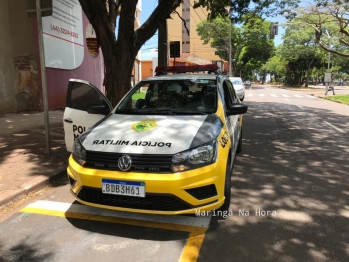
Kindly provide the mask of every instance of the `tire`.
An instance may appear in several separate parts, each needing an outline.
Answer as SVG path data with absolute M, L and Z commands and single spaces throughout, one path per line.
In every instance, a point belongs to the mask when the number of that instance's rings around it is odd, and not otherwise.
M 218 210 L 218 211 L 222 211 L 224 213 L 229 212 L 230 203 L 231 197 L 231 175 L 232 171 L 231 166 L 231 159 L 230 156 L 227 162 L 225 178 L 224 193 L 225 199 L 223 204 Z
M 241 128 L 239 141 L 238 144 L 237 149 L 237 153 L 240 153 L 242 150 L 242 128 Z

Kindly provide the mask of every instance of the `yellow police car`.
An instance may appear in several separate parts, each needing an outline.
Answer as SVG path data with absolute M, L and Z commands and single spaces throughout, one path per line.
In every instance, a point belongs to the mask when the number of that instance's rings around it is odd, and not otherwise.
M 72 152 L 67 170 L 71 192 L 78 202 L 88 205 L 103 208 L 141 213 L 164 214 L 186 214 L 214 210 L 229 210 L 231 194 L 231 176 L 236 154 L 242 148 L 242 114 L 247 113 L 247 105 L 240 102 L 229 79 L 217 72 L 217 65 L 205 65 L 188 67 L 157 67 L 157 76 L 143 80 L 130 90 L 114 109 L 100 90 L 88 82 L 80 80 L 70 80 L 67 95 L 67 103 L 64 114 L 65 137 L 67 149 Z M 192 73 L 202 70 L 206 73 Z

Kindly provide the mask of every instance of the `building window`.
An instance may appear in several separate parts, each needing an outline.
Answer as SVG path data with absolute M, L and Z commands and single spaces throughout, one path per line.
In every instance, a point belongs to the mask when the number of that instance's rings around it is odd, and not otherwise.
M 98 40 L 94 29 L 90 23 L 89 23 L 86 28 L 86 42 L 88 50 L 91 56 L 94 58 L 98 56 L 100 47 L 100 44 Z
M 186 44 L 190 44 L 190 41 L 186 41 Z
M 182 44 L 185 44 L 185 41 L 182 41 Z

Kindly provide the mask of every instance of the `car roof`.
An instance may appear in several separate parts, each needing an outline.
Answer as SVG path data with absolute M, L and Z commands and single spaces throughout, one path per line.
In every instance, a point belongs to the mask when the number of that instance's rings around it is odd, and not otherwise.
M 172 74 L 170 75 L 163 75 L 150 77 L 142 80 L 143 81 L 162 80 L 187 80 L 189 79 L 194 80 L 201 79 L 210 80 L 214 80 L 218 77 L 216 76 L 222 76 L 224 75 L 210 74 Z

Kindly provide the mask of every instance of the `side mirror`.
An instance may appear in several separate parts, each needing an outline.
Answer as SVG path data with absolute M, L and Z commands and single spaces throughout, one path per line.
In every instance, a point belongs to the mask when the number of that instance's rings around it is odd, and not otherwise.
M 140 109 L 144 107 L 145 103 L 145 99 L 138 99 L 136 102 L 135 107 L 138 109 Z
M 89 107 L 88 105 L 87 112 L 90 114 L 99 114 L 106 115 L 111 112 L 110 111 L 109 107 L 105 105 L 90 105 Z
M 247 112 L 248 106 L 244 104 L 240 103 L 234 103 L 236 104 L 232 104 L 229 108 L 227 112 L 228 117 L 229 116 L 234 115 L 243 114 Z

